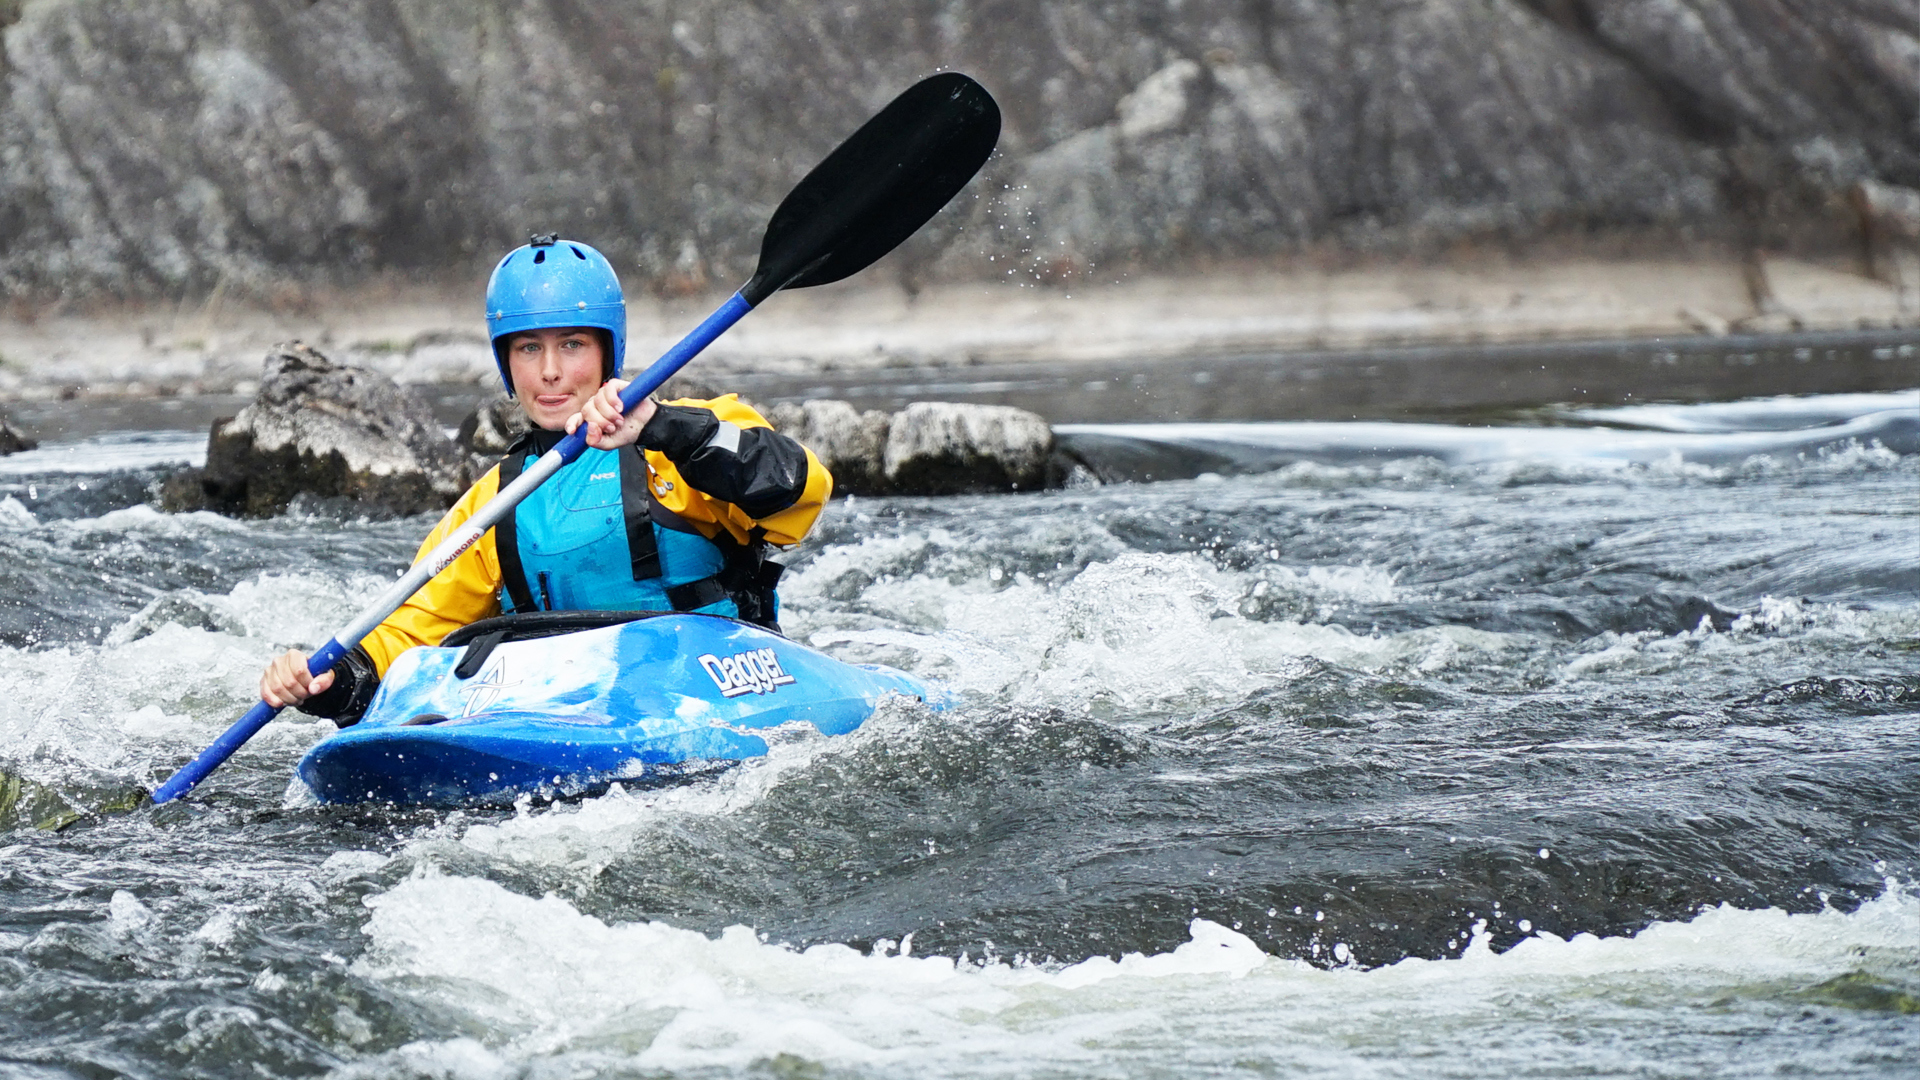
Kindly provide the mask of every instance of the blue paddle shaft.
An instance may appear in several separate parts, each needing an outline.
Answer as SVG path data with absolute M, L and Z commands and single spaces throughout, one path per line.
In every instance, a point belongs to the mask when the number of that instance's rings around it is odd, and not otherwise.
M 262 700 L 256 703 L 195 759 L 179 770 L 152 793 L 155 804 L 168 802 L 183 795 L 195 786 L 277 715 L 280 710 Z M 309 675 L 316 677 L 330 670 L 349 649 L 337 640 L 330 640 L 308 659 Z
M 330 670 L 354 646 L 501 519 L 559 467 L 576 459 L 587 448 L 584 423 L 524 472 L 520 478 L 479 509 L 464 527 L 453 531 L 435 550 L 420 560 L 393 587 L 311 656 L 307 668 L 314 677 Z M 754 307 L 737 292 L 620 392 L 623 412 L 629 412 Z M 151 797 L 157 805 L 184 796 L 276 716 L 279 710 L 261 700 L 194 759 L 157 788 Z

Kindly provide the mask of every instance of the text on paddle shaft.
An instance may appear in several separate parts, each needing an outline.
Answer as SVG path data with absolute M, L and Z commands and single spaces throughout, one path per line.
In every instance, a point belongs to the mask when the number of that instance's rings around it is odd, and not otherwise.
M 796 678 L 782 669 L 772 648 L 763 648 L 739 653 L 723 658 L 708 653 L 699 657 L 699 662 L 713 680 L 723 696 L 730 698 L 748 693 L 766 694 L 780 686 L 794 683 Z
M 436 576 L 450 565 L 461 555 L 470 548 L 484 535 L 483 531 L 468 526 L 463 530 L 464 534 L 458 533 L 452 535 L 460 537 L 460 542 L 447 553 L 433 563 L 431 576 Z

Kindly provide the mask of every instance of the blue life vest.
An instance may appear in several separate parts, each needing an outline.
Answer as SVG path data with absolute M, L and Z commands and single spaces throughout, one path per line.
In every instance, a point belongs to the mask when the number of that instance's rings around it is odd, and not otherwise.
M 722 548 L 660 505 L 648 488 L 646 462 L 635 446 L 614 450 L 587 449 L 528 496 L 496 530 L 496 547 L 502 568 L 501 610 L 512 613 L 534 610 L 617 610 L 690 611 L 738 617 L 741 609 L 721 583 L 727 560 Z M 544 447 L 516 445 L 501 464 L 500 486 L 504 489 Z

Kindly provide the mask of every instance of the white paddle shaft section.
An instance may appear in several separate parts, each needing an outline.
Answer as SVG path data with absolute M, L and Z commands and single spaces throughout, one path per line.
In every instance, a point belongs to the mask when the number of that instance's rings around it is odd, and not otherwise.
M 546 452 L 531 466 L 418 561 L 383 595 L 333 637 L 345 649 L 351 649 L 404 604 L 422 587 L 481 539 L 488 530 L 511 514 L 526 497 L 566 463 L 558 448 Z

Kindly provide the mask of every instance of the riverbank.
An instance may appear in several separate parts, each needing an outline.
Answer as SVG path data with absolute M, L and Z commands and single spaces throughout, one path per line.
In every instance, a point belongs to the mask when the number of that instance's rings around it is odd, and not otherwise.
M 1515 403 L 1514 390 L 1478 386 L 1474 366 L 1457 362 L 1478 348 L 1514 355 L 1551 376 L 1519 394 L 1549 400 L 1586 364 L 1582 350 L 1525 347 L 1580 341 L 1659 341 L 1684 353 L 1742 340 L 1801 334 L 1920 332 L 1920 299 L 1837 266 L 1777 258 L 1755 267 L 1730 259 L 1633 259 L 1374 267 L 1333 271 L 1253 266 L 1078 285 L 944 285 L 910 295 L 892 285 L 869 282 L 781 295 L 714 345 L 699 364 L 702 381 L 762 383 L 770 394 L 790 396 L 814 382 L 841 384 L 872 378 L 901 384 L 1017 382 L 1042 369 L 1075 386 L 1075 374 L 1138 368 L 1145 373 L 1203 358 L 1255 365 L 1271 372 L 1365 370 L 1389 356 L 1396 367 L 1441 377 L 1450 407 Z M 311 299 L 301 307 L 278 310 L 232 303 L 218 293 L 166 307 L 108 309 L 0 319 L 0 406 L 90 400 L 250 395 L 268 346 L 298 337 L 333 356 L 459 396 L 459 388 L 489 386 L 496 377 L 472 297 L 397 290 Z M 631 302 L 629 363 L 636 365 L 665 349 L 718 299 L 637 297 Z M 1781 392 L 1869 390 L 1815 364 Z M 1288 416 L 1311 415 L 1321 408 L 1313 394 L 1295 394 Z M 1329 418 L 1350 416 L 1351 394 L 1324 403 Z M 1435 365 L 1422 357 L 1454 357 L 1456 362 Z

